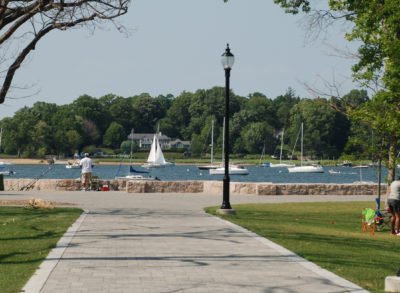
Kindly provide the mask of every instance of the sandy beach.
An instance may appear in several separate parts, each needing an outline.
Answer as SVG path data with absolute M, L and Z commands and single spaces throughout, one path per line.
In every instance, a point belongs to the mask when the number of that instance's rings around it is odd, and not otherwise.
M 9 162 L 15 165 L 47 165 L 48 161 L 45 159 L 24 158 L 2 158 L 0 161 Z M 99 162 L 98 160 L 94 160 L 95 164 L 108 165 L 115 165 L 120 163 L 118 162 Z M 74 162 L 73 158 L 68 160 L 56 160 L 58 161 L 54 164 L 66 164 L 69 162 L 72 164 Z M 121 164 L 129 164 L 129 162 L 124 162 Z
M 48 164 L 47 160 L 43 159 L 39 159 L 23 158 L 4 158 L 0 159 L 0 160 L 6 162 L 10 162 L 14 164 L 36 164 Z

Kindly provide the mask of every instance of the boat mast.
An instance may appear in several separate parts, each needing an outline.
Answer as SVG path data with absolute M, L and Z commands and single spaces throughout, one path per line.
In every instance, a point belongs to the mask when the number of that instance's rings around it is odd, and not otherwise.
M 303 121 L 301 124 L 301 166 L 303 166 Z
M 133 148 L 133 136 L 134 130 L 132 127 L 131 132 L 131 136 L 130 134 L 131 139 L 131 143 L 130 156 L 130 167 L 132 164 Z
M 283 142 L 284 128 L 283 129 L 281 135 L 281 142 L 280 157 L 280 164 L 282 164 L 282 154 Z
M 213 141 L 213 134 L 214 124 L 214 120 L 212 120 L 212 124 L 211 135 L 211 163 L 212 165 L 214 160 L 213 153 L 213 146 L 214 142 Z

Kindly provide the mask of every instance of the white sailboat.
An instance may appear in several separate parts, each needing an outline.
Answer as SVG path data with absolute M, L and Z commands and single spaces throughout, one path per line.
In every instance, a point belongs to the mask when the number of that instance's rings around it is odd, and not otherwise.
M 146 164 L 142 165 L 142 167 L 147 168 L 161 168 L 169 166 L 173 166 L 175 164 L 166 161 L 163 155 L 158 139 L 158 135 L 154 133 L 154 136 L 147 162 Z
M 303 123 L 301 123 L 301 166 L 289 167 L 288 169 L 289 173 L 323 173 L 324 171 L 322 166 L 318 165 L 309 165 L 303 166 Z
M 212 119 L 211 136 L 211 160 L 210 165 L 204 165 L 198 166 L 198 169 L 202 170 L 206 170 L 215 169 L 219 167 L 219 166 L 214 164 L 214 159 L 213 152 L 214 143 L 213 139 L 214 133 L 214 122 Z
M 132 165 L 133 151 L 133 128 L 131 131 L 131 135 L 130 156 L 130 160 L 129 175 L 123 176 L 118 176 L 119 174 L 124 156 L 122 157 L 115 179 L 122 180 L 132 180 L 145 181 L 149 181 L 160 180 L 156 177 L 148 176 L 144 176 L 140 174 L 147 174 L 150 172 L 146 171 L 139 171 L 134 169 Z
M 268 165 L 272 168 L 278 168 L 287 167 L 285 168 L 291 167 L 295 167 L 295 164 L 282 163 L 282 158 L 283 142 L 284 130 L 283 128 L 281 136 L 281 140 L 280 157 L 280 162 L 279 164 L 275 164 L 271 163 Z

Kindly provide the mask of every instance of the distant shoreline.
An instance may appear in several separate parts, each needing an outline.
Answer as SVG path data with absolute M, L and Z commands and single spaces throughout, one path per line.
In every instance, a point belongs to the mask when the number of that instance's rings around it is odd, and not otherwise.
M 1 161 L 9 162 L 15 165 L 49 165 L 46 159 L 21 158 L 0 158 L 0 162 Z M 118 165 L 121 163 L 119 162 L 115 162 L 101 161 L 97 164 L 104 165 Z M 72 164 L 74 161 L 73 159 L 69 159 L 67 160 L 56 160 L 58 161 L 54 164 L 67 164 L 68 162 Z M 197 165 L 197 163 L 175 163 L 178 165 Z M 140 163 L 134 162 L 133 165 L 140 165 L 144 164 L 144 162 Z M 126 161 L 121 164 L 125 165 L 129 165 L 129 162 Z M 207 163 L 198 163 L 198 165 L 204 165 Z M 95 162 L 98 159 L 94 159 Z

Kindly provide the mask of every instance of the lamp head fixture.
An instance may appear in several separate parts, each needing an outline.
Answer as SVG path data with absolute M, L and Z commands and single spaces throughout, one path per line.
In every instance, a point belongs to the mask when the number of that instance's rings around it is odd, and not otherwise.
M 234 63 L 234 56 L 230 51 L 229 44 L 227 44 L 227 47 L 225 51 L 222 55 L 221 58 L 221 62 L 225 70 L 226 69 L 231 69 Z

